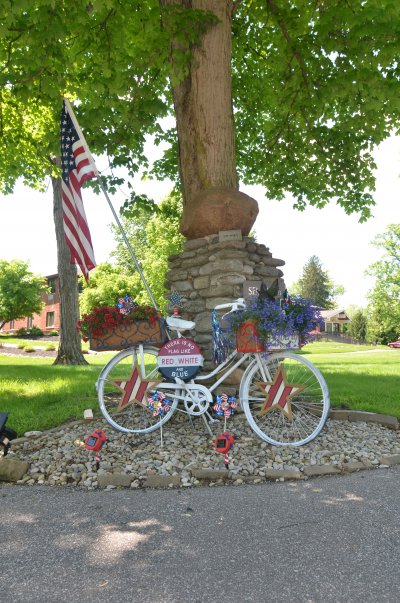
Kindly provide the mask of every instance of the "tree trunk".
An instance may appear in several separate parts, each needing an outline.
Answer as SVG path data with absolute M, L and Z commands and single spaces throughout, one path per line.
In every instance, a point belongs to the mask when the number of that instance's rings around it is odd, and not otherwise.
M 71 365 L 84 365 L 88 364 L 83 355 L 82 352 L 80 335 L 76 332 L 76 326 L 79 319 L 79 302 L 77 272 L 76 265 L 70 263 L 70 251 L 65 241 L 63 225 L 61 189 L 61 179 L 57 178 L 52 178 L 53 192 L 53 210 L 57 245 L 58 267 L 60 294 L 60 342 L 57 356 L 54 364 Z
M 190 72 L 186 78 L 173 88 L 173 94 L 179 145 L 179 164 L 184 204 L 189 204 L 199 192 L 212 188 L 237 189 L 238 185 L 235 163 L 235 152 L 231 81 L 231 34 L 232 4 L 230 0 L 162 0 L 163 5 L 179 3 L 186 7 L 210 11 L 218 17 L 219 23 L 210 27 L 203 37 L 199 46 L 193 49 Z
M 186 8 L 199 9 L 215 13 L 219 22 L 209 27 L 197 47 L 193 47 L 189 73 L 179 84 L 172 87 L 178 137 L 179 167 L 184 208 L 180 231 L 189 239 L 215 234 L 222 230 L 241 230 L 243 235 L 248 235 L 258 214 L 258 206 L 255 200 L 238 191 L 238 180 L 236 170 L 234 125 L 232 101 L 231 63 L 232 49 L 232 0 L 160 0 L 163 6 L 179 3 Z

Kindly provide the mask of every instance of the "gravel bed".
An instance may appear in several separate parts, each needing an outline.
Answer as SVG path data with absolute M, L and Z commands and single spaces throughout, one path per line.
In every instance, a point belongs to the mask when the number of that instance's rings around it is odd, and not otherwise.
M 312 473 L 312 466 L 332 468 L 337 472 L 352 466 L 361 468 L 382 466 L 383 458 L 400 454 L 400 432 L 372 423 L 329 420 L 320 435 L 310 444 L 300 447 L 273 447 L 259 439 L 251 430 L 243 414 L 239 413 L 229 420 L 227 428 L 235 438 L 235 443 L 230 453 L 229 472 L 224 466 L 224 456 L 215 451 L 213 445 L 215 439 L 223 430 L 223 422 L 212 427 L 213 437 L 209 435 L 202 418 L 196 418 L 193 428 L 187 416 L 178 413 L 163 427 L 163 446 L 161 446 L 160 430 L 143 436 L 121 434 L 115 431 L 102 420 L 73 422 L 55 430 L 17 441 L 12 446 L 12 456 L 29 462 L 29 472 L 17 483 L 78 486 L 88 489 L 103 487 L 110 489 L 122 485 L 126 487 L 137 488 L 155 483 L 156 478 L 165 480 L 165 486 L 195 486 L 205 483 L 199 476 L 208 477 L 207 483 L 213 485 L 224 482 L 223 476 L 229 476 L 230 483 L 239 484 L 246 481 L 261 482 L 276 474 L 277 479 L 283 480 L 291 474 L 304 478 Z M 102 450 L 100 466 L 97 470 L 94 453 L 85 449 L 84 440 L 95 429 L 103 429 L 108 439 Z

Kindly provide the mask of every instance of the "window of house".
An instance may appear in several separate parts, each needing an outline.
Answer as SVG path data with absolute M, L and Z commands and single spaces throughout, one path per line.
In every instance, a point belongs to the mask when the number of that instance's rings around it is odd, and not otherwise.
M 28 317 L 27 320 L 27 329 L 31 329 L 33 324 L 33 320 L 32 317 Z
M 46 315 L 46 327 L 53 327 L 54 325 L 55 312 L 47 312 Z
M 56 283 L 57 279 L 55 278 L 49 278 L 48 281 L 48 286 L 50 290 L 49 293 L 51 294 L 55 294 L 56 290 Z

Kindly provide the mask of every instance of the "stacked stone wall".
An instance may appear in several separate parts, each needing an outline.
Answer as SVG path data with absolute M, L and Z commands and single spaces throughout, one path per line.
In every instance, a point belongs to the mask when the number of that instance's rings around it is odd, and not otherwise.
M 213 365 L 211 361 L 212 353 L 212 309 L 216 306 L 244 296 L 243 286 L 246 281 L 264 281 L 268 286 L 278 277 L 281 290 L 284 290 L 283 274 L 279 267 L 285 264 L 284 260 L 276 259 L 265 245 L 256 243 L 251 237 L 245 237 L 238 241 L 219 242 L 218 234 L 185 241 L 183 253 L 169 257 L 169 268 L 166 285 L 169 290 L 177 290 L 185 299 L 182 317 L 196 322 L 196 328 L 187 335 L 195 340 L 200 346 L 206 360 L 205 369 L 210 370 Z

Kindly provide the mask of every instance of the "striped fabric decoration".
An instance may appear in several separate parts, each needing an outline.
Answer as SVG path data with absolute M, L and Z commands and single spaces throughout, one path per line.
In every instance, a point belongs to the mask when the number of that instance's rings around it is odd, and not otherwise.
M 259 414 L 261 416 L 275 409 L 279 409 L 289 420 L 293 419 L 291 400 L 293 396 L 299 394 L 306 386 L 302 384 L 288 384 L 284 367 L 281 366 L 274 379 L 272 382 L 258 382 L 257 384 L 267 396 Z
M 89 154 L 75 127 L 70 111 L 69 105 L 64 100 L 61 115 L 61 125 L 60 129 L 61 147 L 62 192 L 63 223 L 66 242 L 70 250 L 71 262 L 78 264 L 87 282 L 90 271 L 96 265 L 92 243 L 81 195 L 81 187 L 84 182 L 96 176 Z
M 137 403 L 147 409 L 147 399 L 144 400 L 145 395 L 147 390 L 153 387 L 159 383 L 158 381 L 154 382 L 151 382 L 141 379 L 136 365 L 127 381 L 114 381 L 114 384 L 122 390 L 123 394 L 118 406 L 118 410 L 120 410 L 132 403 Z

